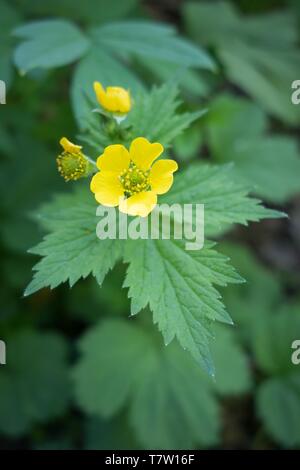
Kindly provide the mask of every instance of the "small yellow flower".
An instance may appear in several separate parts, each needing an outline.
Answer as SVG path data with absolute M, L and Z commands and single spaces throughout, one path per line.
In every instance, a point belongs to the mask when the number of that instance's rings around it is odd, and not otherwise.
M 63 176 L 66 181 L 72 180 L 76 180 L 82 177 L 88 176 L 91 170 L 91 165 L 88 159 L 83 154 L 81 150 L 83 148 L 70 142 L 65 136 L 59 141 L 64 150 L 57 158 L 57 164 L 59 172 Z
M 168 159 L 158 161 L 152 164 L 162 153 L 164 149 L 160 143 L 150 143 L 146 138 L 138 137 L 132 141 L 129 151 L 123 146 L 119 144 L 111 145 L 105 148 L 104 152 L 97 160 L 97 166 L 100 171 L 94 175 L 91 181 L 90 188 L 95 195 L 95 199 L 101 204 L 105 206 L 114 207 L 119 206 L 119 210 L 124 213 L 134 216 L 146 217 L 154 208 L 157 203 L 157 195 L 166 193 L 172 185 L 173 181 L 173 173 L 178 169 L 178 165 L 174 160 Z
M 129 91 L 128 91 L 121 87 L 114 87 L 116 86 L 107 87 L 105 91 L 100 82 L 94 82 L 94 90 L 96 94 L 97 99 L 100 105 L 106 110 L 112 113 L 121 114 L 126 114 L 130 111 L 131 107 L 131 100 Z

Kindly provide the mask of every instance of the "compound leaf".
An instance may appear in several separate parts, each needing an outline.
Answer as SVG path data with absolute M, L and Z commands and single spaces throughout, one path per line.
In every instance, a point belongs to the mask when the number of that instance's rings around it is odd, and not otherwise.
M 96 215 L 96 204 L 88 188 L 79 188 L 73 194 L 58 196 L 53 203 L 45 206 L 41 212 L 41 221 L 51 232 L 45 236 L 44 240 L 30 251 L 43 257 L 34 268 L 35 272 L 33 279 L 26 289 L 24 295 L 29 295 L 46 286 L 53 288 L 62 283 L 68 281 L 71 286 L 81 278 L 85 278 L 92 273 L 101 285 L 106 274 L 114 265 L 121 255 L 121 245 L 119 241 L 107 239 L 101 241 L 97 238 L 96 231 L 97 220 Z
M 64 20 L 45 20 L 26 24 L 15 29 L 14 35 L 25 40 L 19 44 L 15 50 L 14 57 L 15 64 L 22 73 L 35 68 L 49 68 L 56 67 L 68 64 L 80 58 L 89 49 L 89 41 L 79 29 L 71 22 Z
M 92 329 L 80 340 L 81 357 L 73 372 L 77 400 L 82 410 L 104 417 L 111 417 L 129 403 L 130 421 L 140 442 L 148 448 L 167 448 L 190 447 L 194 442 L 199 442 L 203 445 L 211 445 L 217 443 L 219 424 L 217 403 L 213 394 L 211 385 L 191 357 L 174 343 L 166 348 L 153 331 L 123 320 L 107 320 Z

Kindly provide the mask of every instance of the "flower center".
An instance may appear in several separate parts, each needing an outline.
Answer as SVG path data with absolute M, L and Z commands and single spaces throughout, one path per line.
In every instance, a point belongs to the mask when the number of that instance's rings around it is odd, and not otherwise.
M 120 176 L 120 180 L 122 185 L 124 189 L 125 197 L 129 197 L 144 191 L 147 191 L 151 189 L 150 184 L 149 176 L 150 170 L 145 171 L 141 170 L 132 162 L 130 162 L 129 168 L 123 171 Z
M 64 152 L 57 157 L 57 163 L 59 172 L 63 176 L 66 181 L 72 180 L 76 180 L 85 175 L 88 167 L 88 162 L 86 158 L 80 153 L 74 153 Z

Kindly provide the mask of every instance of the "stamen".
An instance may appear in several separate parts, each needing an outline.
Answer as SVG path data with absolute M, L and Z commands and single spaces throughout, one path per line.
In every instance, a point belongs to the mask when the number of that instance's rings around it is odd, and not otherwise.
M 129 168 L 123 171 L 120 176 L 120 181 L 123 186 L 126 198 L 141 192 L 151 190 L 149 176 L 150 171 L 143 171 L 136 166 L 133 162 L 130 162 Z
M 86 175 L 89 167 L 89 161 L 80 153 L 76 153 L 64 152 L 57 157 L 57 163 L 58 169 L 60 173 L 66 181 L 76 180 Z

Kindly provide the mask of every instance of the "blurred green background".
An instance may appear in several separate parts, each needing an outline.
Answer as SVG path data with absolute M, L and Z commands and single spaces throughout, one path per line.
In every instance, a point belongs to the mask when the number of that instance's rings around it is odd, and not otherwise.
M 300 367 L 291 363 L 292 341 L 300 338 L 300 171 L 299 139 L 300 105 L 291 104 L 291 83 L 300 78 L 300 3 L 296 0 L 244 1 L 190 1 L 86 0 L 82 2 L 67 0 L 0 0 L 0 79 L 7 83 L 7 105 L 0 105 L 0 141 L 1 283 L 0 338 L 7 343 L 7 364 L 0 367 L 0 448 L 5 449 L 104 449 L 190 448 L 259 449 L 300 448 Z M 81 281 L 71 290 L 65 285 L 53 290 L 43 290 L 28 298 L 22 298 L 23 292 L 31 277 L 31 268 L 36 259 L 25 252 L 41 238 L 42 233 L 32 213 L 56 192 L 69 191 L 73 183 L 66 184 L 58 175 L 55 160 L 61 135 L 76 136 L 83 121 L 82 93 L 91 93 L 89 87 L 94 75 L 105 84 L 129 86 L 132 92 L 168 80 L 180 80 L 185 108 L 192 110 L 205 106 L 210 111 L 175 141 L 172 153 L 184 167 L 197 158 L 216 163 L 234 161 L 237 174 L 249 182 L 267 206 L 288 212 L 289 219 L 269 220 L 232 230 L 219 239 L 219 249 L 228 255 L 247 283 L 223 289 L 224 301 L 235 322 L 235 327 L 220 330 L 212 350 L 220 378 L 214 384 L 175 343 L 165 348 L 147 310 L 136 319 L 128 319 L 129 305 L 126 289 L 121 289 L 126 267 L 120 264 L 110 273 L 101 290 L 91 278 Z M 78 49 L 65 54 L 61 63 L 52 54 L 55 42 L 26 45 L 26 34 L 12 34 L 15 28 L 30 21 L 57 18 L 68 20 L 87 36 L 96 38 L 92 51 L 86 54 L 83 39 L 78 38 Z M 178 42 L 164 43 L 162 38 L 148 36 L 137 24 L 129 28 L 127 22 L 134 19 L 168 23 L 179 31 Z M 197 67 L 197 61 L 185 55 L 186 39 L 205 49 L 216 63 L 216 72 Z M 120 37 L 97 37 L 97 28 L 113 21 L 126 22 Z

